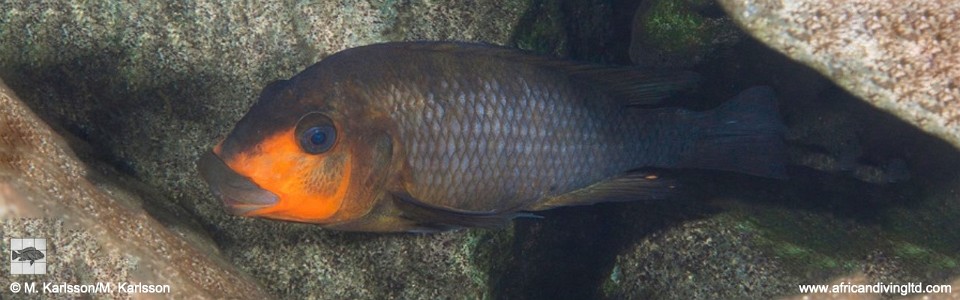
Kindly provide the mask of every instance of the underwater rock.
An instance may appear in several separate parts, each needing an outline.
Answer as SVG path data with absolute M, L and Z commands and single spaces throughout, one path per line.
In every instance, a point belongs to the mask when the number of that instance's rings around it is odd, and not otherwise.
M 626 49 L 631 40 L 622 37 L 630 35 L 630 22 L 636 9 L 640 5 L 639 1 L 574 0 L 566 1 L 540 0 L 531 0 L 519 22 L 513 25 L 513 32 L 510 39 L 510 46 L 540 54 L 558 57 L 575 58 L 580 61 L 603 63 L 628 64 L 629 57 Z
M 716 13 L 721 9 L 712 1 L 690 0 L 654 0 L 644 2 L 637 10 L 633 20 L 630 48 L 630 58 L 632 62 L 641 66 L 648 67 L 689 68 L 701 62 L 718 56 L 722 49 L 728 49 L 739 41 L 743 34 L 728 16 Z
M 717 217 L 707 220 L 690 222 L 664 232 L 651 234 L 648 238 L 629 246 L 618 255 L 617 260 L 603 289 L 606 297 L 617 299 L 769 299 L 777 295 L 785 294 L 798 279 L 781 268 L 775 260 L 757 250 L 763 242 L 761 237 L 756 231 L 738 226 L 736 218 Z M 722 287 L 725 283 L 732 286 Z
M 10 276 L 9 263 L 0 266 L 0 284 L 6 288 L 13 282 L 35 281 L 74 284 L 114 283 L 131 282 L 170 286 L 170 293 L 164 296 L 176 298 L 199 297 L 222 298 L 257 297 L 264 294 L 251 279 L 227 264 L 208 239 L 183 237 L 189 232 L 169 229 L 149 215 L 141 206 L 143 201 L 168 201 L 164 198 L 140 199 L 130 188 L 104 176 L 79 161 L 67 145 L 67 141 L 56 134 L 24 105 L 11 89 L 0 81 L 0 221 L 3 253 L 9 253 L 8 238 L 45 238 L 47 246 L 47 275 Z M 115 289 L 111 296 L 122 297 L 123 293 Z
M 800 294 L 798 284 L 837 284 L 836 278 L 857 278 L 856 284 L 875 284 L 879 282 L 896 284 L 921 283 L 929 285 L 956 284 L 958 260 L 954 253 L 943 253 L 927 244 L 931 241 L 915 244 L 894 232 L 854 221 L 814 212 L 795 211 L 766 207 L 732 207 L 731 211 L 702 220 L 692 221 L 648 236 L 621 250 L 602 288 L 604 297 L 619 299 L 767 299 Z M 955 291 L 945 294 L 925 294 L 932 297 L 960 295 Z M 808 294 L 817 299 L 831 294 Z M 841 293 L 844 298 L 859 294 Z M 924 293 L 910 293 L 919 298 Z
M 920 0 L 896 1 L 874 0 L 840 1 L 814 1 L 720 0 L 721 4 L 737 22 L 754 36 L 773 48 L 815 69 L 852 93 L 875 106 L 888 111 L 924 130 L 940 137 L 960 148 L 960 67 L 960 17 L 960 2 L 945 0 L 930 1 Z

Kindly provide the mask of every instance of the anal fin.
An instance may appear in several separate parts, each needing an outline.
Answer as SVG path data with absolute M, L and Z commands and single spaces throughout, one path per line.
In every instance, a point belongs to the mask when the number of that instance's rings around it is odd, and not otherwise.
M 677 186 L 676 180 L 672 179 L 665 171 L 646 169 L 640 169 L 607 179 L 577 190 L 550 198 L 525 209 L 531 211 L 544 210 L 564 206 L 590 205 L 602 202 L 616 202 L 642 200 L 653 200 L 664 199 L 674 192 Z
M 417 223 L 419 227 L 414 231 L 423 232 L 441 231 L 466 227 L 479 227 L 492 228 L 505 226 L 511 219 L 518 217 L 537 217 L 531 214 L 511 209 L 494 212 L 483 212 L 467 211 L 433 205 L 425 203 L 406 193 L 392 193 L 396 207 L 402 211 L 402 217 Z

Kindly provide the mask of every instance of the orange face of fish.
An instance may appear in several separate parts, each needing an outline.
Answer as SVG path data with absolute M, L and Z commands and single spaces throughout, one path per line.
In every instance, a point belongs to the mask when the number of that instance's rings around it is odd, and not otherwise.
M 383 111 L 370 109 L 357 101 L 365 90 L 337 84 L 298 85 L 300 78 L 274 82 L 264 88 L 257 102 L 235 126 L 225 139 L 198 160 L 198 171 L 216 198 L 222 201 L 227 211 L 235 215 L 311 223 L 350 230 L 349 224 L 364 224 L 362 229 L 368 229 L 382 220 L 374 210 L 386 197 L 385 187 L 396 172 L 400 161 L 394 153 L 393 142 Z M 387 224 L 380 231 L 392 229 Z
M 341 208 L 347 196 L 352 176 L 351 157 L 338 137 L 336 124 L 324 114 L 314 112 L 303 116 L 295 128 L 284 130 L 266 137 L 256 145 L 245 150 L 235 153 L 223 161 L 231 170 L 248 179 L 258 187 L 275 195 L 277 199 L 275 204 L 258 206 L 253 209 L 243 210 L 239 214 L 246 216 L 256 216 L 277 219 L 304 222 L 319 222 L 330 218 Z M 243 206 L 243 200 L 226 201 L 228 205 Z M 221 158 L 221 144 L 214 149 L 214 154 Z

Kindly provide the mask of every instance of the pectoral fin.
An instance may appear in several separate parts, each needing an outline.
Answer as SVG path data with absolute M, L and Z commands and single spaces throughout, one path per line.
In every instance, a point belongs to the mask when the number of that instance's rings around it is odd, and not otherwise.
M 666 198 L 675 191 L 677 184 L 665 171 L 651 170 L 636 170 L 594 184 L 568 193 L 547 199 L 527 209 L 532 211 L 549 209 L 564 206 L 589 205 L 602 202 L 613 202 L 643 200 L 653 200 Z
M 502 211 L 490 212 L 483 212 L 467 211 L 433 205 L 421 201 L 406 193 L 399 192 L 392 194 L 395 200 L 394 203 L 403 213 L 402 217 L 415 221 L 421 226 L 417 231 L 440 231 L 465 227 L 484 227 L 489 228 L 502 226 L 512 219 L 518 217 L 535 217 L 533 214 L 519 212 L 511 209 Z

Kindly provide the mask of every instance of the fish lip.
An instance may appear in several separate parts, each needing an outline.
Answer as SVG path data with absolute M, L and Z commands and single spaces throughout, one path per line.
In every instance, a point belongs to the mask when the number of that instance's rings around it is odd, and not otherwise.
M 221 199 L 225 206 L 225 210 L 234 215 L 245 216 L 256 210 L 274 205 L 279 202 L 279 197 L 273 193 L 263 189 L 246 177 L 235 172 L 218 156 L 212 151 L 206 151 L 197 162 L 197 167 L 202 179 L 206 182 L 214 196 Z

